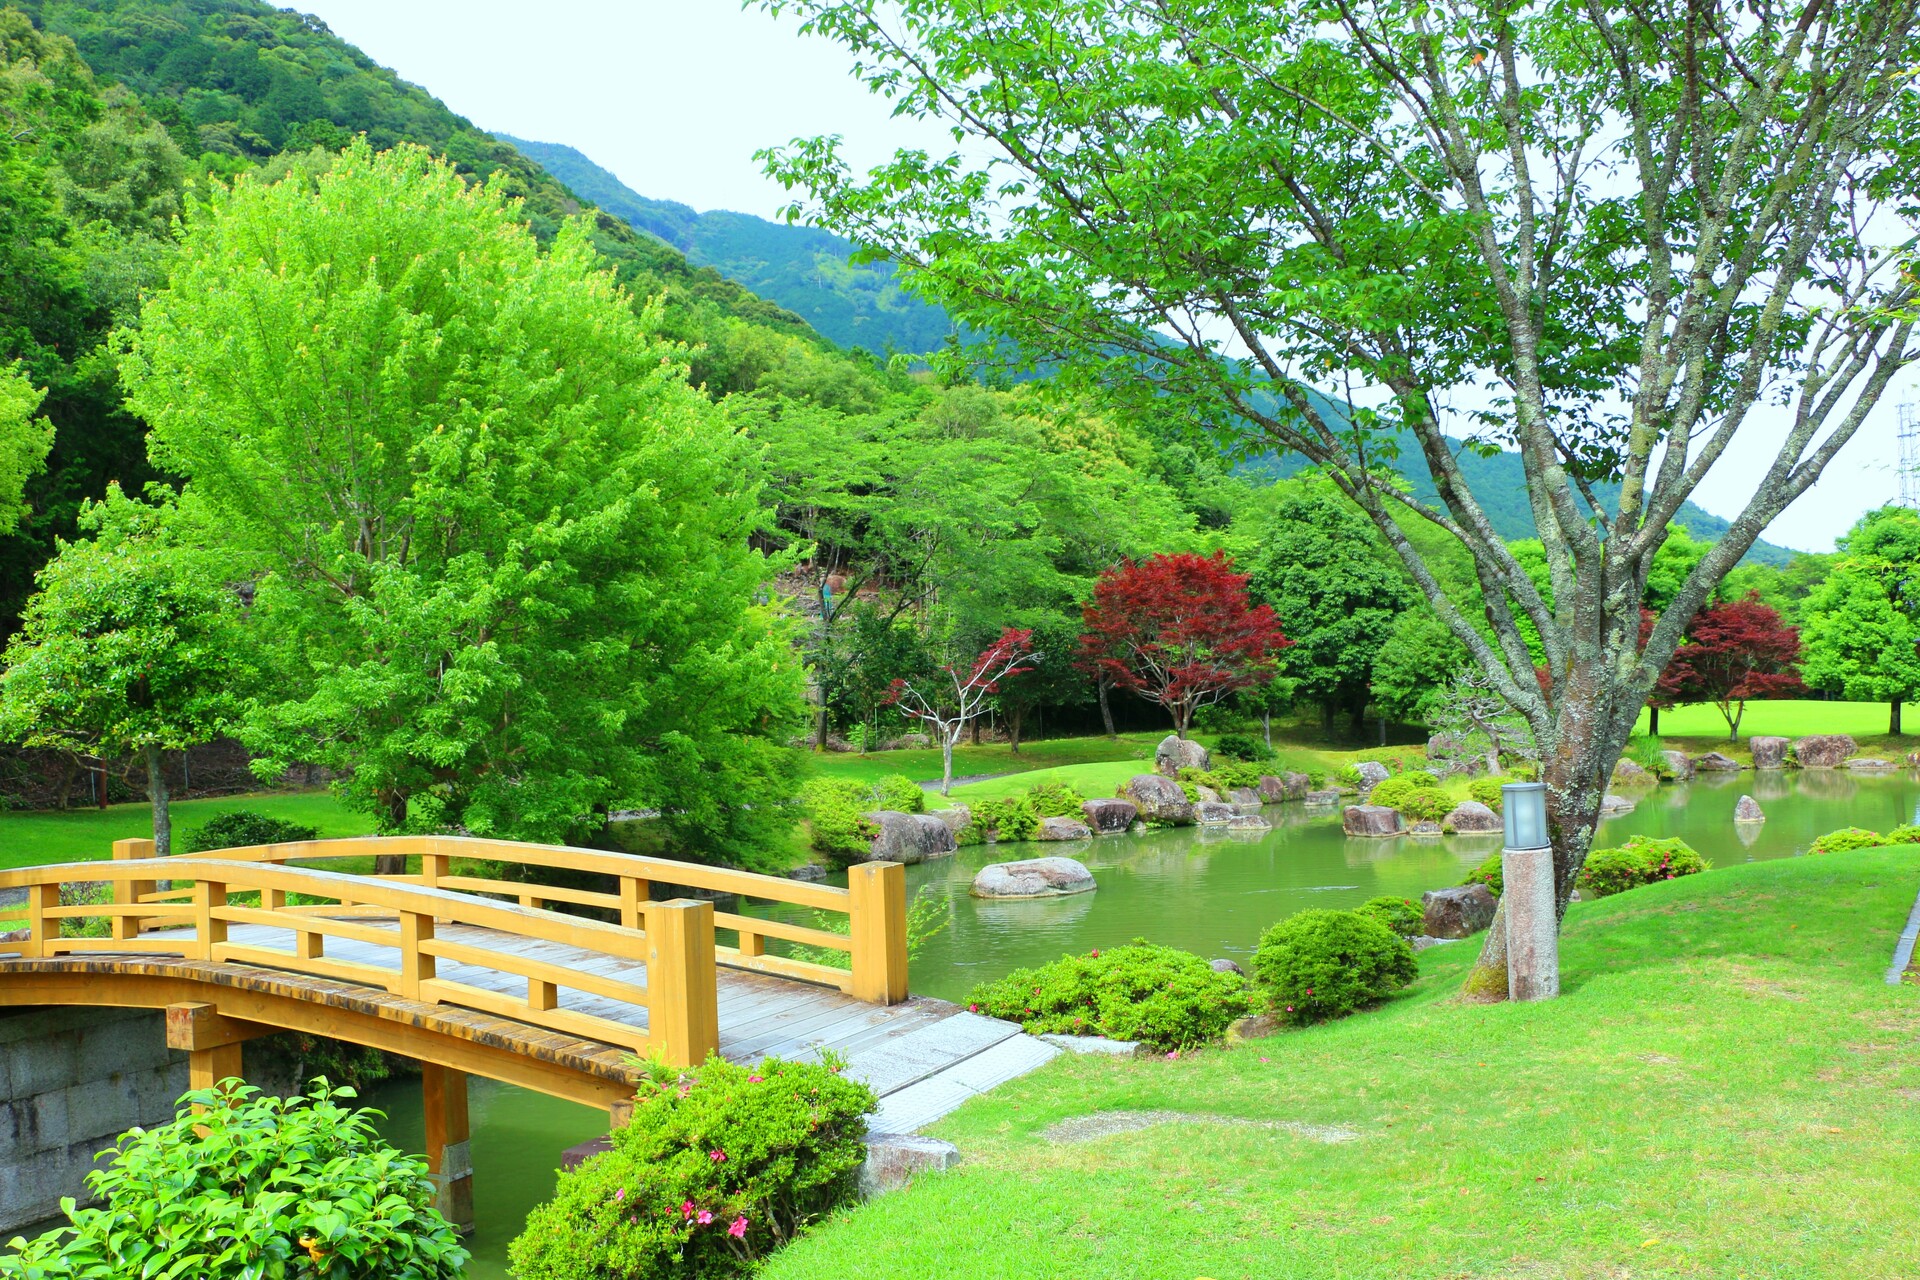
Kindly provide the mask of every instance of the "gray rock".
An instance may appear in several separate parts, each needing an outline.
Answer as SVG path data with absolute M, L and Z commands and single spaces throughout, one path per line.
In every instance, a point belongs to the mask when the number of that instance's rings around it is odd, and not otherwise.
M 1484 804 L 1473 800 L 1467 800 L 1461 802 L 1444 817 L 1443 825 L 1450 826 L 1457 834 L 1479 834 L 1502 832 L 1503 821 L 1500 815 Z
M 1225 802 L 1219 792 L 1210 787 L 1195 784 L 1195 792 L 1198 802 L 1218 804 Z
M 870 844 L 871 860 L 896 862 L 911 865 L 953 854 L 956 849 L 953 832 L 941 819 L 930 814 L 909 814 L 893 811 L 879 811 L 863 815 L 880 829 Z
M 1227 797 L 1228 801 L 1236 805 L 1245 805 L 1258 806 L 1264 802 L 1260 794 L 1255 788 L 1239 787 L 1230 790 Z
M 1158 774 L 1139 774 L 1128 780 L 1121 797 L 1134 804 L 1140 817 L 1146 821 L 1190 826 L 1195 820 L 1194 806 L 1178 783 Z
M 787 874 L 787 878 L 805 882 L 815 882 L 825 880 L 829 873 L 828 868 L 814 863 L 810 863 L 790 870 Z
M 1433 937 L 1426 935 L 1420 935 L 1409 939 L 1410 945 L 1416 953 L 1457 940 Z
M 1196 821 L 1203 826 L 1226 826 L 1237 816 L 1232 806 L 1216 801 L 1203 800 L 1194 805 Z
M 1083 801 L 1082 810 L 1089 827 L 1097 834 L 1108 834 L 1126 832 L 1138 817 L 1137 807 L 1129 801 L 1116 798 L 1101 798 Z
M 1232 1044 L 1248 1040 L 1267 1038 L 1279 1032 L 1284 1025 L 1279 1015 L 1270 1013 L 1245 1016 L 1235 1020 L 1229 1025 L 1225 1037 L 1227 1043 Z
M 1658 783 L 1657 776 L 1633 760 L 1624 757 L 1617 761 L 1612 774 L 1612 781 L 1619 785 L 1653 785 Z
M 1309 791 L 1304 794 L 1303 799 L 1306 804 L 1313 806 L 1333 806 L 1338 804 L 1342 794 L 1336 789 L 1325 789 L 1316 791 Z
M 1140 1042 L 1111 1039 L 1097 1036 L 1078 1036 L 1051 1033 L 1038 1035 L 1039 1040 L 1073 1054 L 1127 1058 L 1145 1056 L 1148 1052 Z
M 1263 816 L 1256 812 L 1235 812 L 1227 823 L 1228 829 L 1239 831 L 1258 831 L 1271 830 L 1272 824 Z
M 1415 821 L 1408 829 L 1408 833 L 1415 836 L 1436 837 L 1445 834 L 1440 823 L 1429 819 L 1421 819 Z
M 1737 761 L 1718 751 L 1713 751 L 1694 758 L 1692 763 L 1696 772 L 1738 772 L 1741 767 Z
M 918 1135 L 870 1134 L 866 1142 L 867 1153 L 858 1173 L 858 1194 L 869 1199 L 906 1186 L 918 1175 L 947 1170 L 959 1161 L 959 1149 L 949 1142 Z
M 1736 805 L 1733 819 L 1737 822 L 1765 822 L 1765 814 L 1758 802 L 1750 795 L 1742 795 Z
M 1364 837 L 1387 837 L 1402 834 L 1401 816 L 1398 811 L 1386 806 L 1357 805 L 1346 807 L 1343 811 L 1343 827 L 1347 836 Z
M 1755 770 L 1776 770 L 1785 768 L 1787 753 L 1790 743 L 1788 738 L 1777 736 L 1755 736 L 1748 740 Z
M 1084 865 L 1073 859 L 1051 856 L 1015 862 L 989 864 L 977 873 L 970 890 L 972 896 L 984 898 L 1025 898 L 1065 896 L 1090 891 L 1097 887 L 1093 877 Z
M 1794 742 L 1793 749 L 1796 761 L 1802 768 L 1833 768 L 1840 764 L 1857 749 L 1857 744 L 1852 737 L 1842 734 L 1830 735 L 1814 735 L 1801 738 Z
M 1611 793 L 1604 794 L 1599 811 L 1600 817 L 1615 816 L 1630 812 L 1636 807 L 1636 802 L 1632 799 Z
M 1055 816 L 1043 819 L 1034 838 L 1040 841 L 1069 841 L 1091 839 L 1093 832 L 1089 825 L 1076 818 L 1064 816 Z
M 1227 958 L 1215 958 L 1208 963 L 1210 967 L 1214 972 L 1232 973 L 1244 976 L 1245 972 L 1244 968 L 1234 961 Z
M 1676 780 L 1685 781 L 1695 776 L 1692 762 L 1685 753 L 1677 750 L 1666 750 L 1661 753 L 1668 766 L 1668 770 Z
M 956 803 L 947 808 L 930 811 L 930 816 L 937 818 L 955 834 L 972 822 L 971 807 L 963 803 Z
M 1378 783 L 1386 780 L 1391 775 L 1384 765 L 1374 761 L 1360 761 L 1356 767 L 1360 778 L 1359 791 L 1363 798 Z
M 1898 767 L 1893 761 L 1877 758 L 1848 759 L 1843 766 L 1852 771 L 1869 772 L 1886 772 L 1891 771 Z
M 1182 739 L 1175 735 L 1169 735 L 1158 744 L 1155 755 L 1155 771 L 1168 779 L 1177 779 L 1180 769 L 1187 768 L 1205 770 L 1210 767 L 1210 753 L 1198 743 L 1190 739 Z
M 1497 899 L 1488 887 L 1478 883 L 1427 892 L 1422 895 L 1424 934 L 1437 939 L 1458 939 L 1468 937 L 1488 927 L 1497 907 Z
M 1267 803 L 1304 799 L 1310 785 L 1308 777 L 1304 774 L 1293 772 L 1285 772 L 1279 775 L 1264 775 L 1259 778 L 1258 790 L 1262 800 Z

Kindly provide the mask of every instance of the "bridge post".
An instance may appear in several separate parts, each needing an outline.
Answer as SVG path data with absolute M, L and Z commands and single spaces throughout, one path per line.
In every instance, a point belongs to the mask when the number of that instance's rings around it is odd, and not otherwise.
M 467 1079 L 465 1072 L 428 1062 L 422 1062 L 422 1084 L 425 1119 L 425 1155 L 437 1188 L 435 1208 L 461 1233 L 470 1233 L 475 1225 L 472 1185 L 473 1170 L 471 1158 Z
M 905 867 L 888 861 L 855 864 L 849 871 L 851 952 L 854 998 L 887 1006 L 908 998 Z
M 649 1035 L 652 1046 L 670 1066 L 697 1066 L 718 1048 L 717 986 L 713 903 L 703 900 L 679 899 L 650 903 L 646 909 L 646 926 Z
M 148 859 L 155 856 L 155 841 L 144 838 L 114 840 L 112 856 L 114 860 Z M 158 881 L 115 882 L 112 902 L 123 905 L 137 904 L 143 896 L 158 891 Z M 112 936 L 116 939 L 125 940 L 137 937 L 140 931 L 140 922 L 136 917 L 116 916 L 112 922 Z

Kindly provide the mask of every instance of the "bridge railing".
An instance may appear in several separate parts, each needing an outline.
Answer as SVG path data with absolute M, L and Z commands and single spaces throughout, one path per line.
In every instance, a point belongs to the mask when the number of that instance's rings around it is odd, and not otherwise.
M 305 841 L 219 850 L 220 860 L 272 864 L 395 856 L 418 859 L 418 872 L 365 878 L 509 898 L 532 910 L 558 903 L 599 908 L 613 914 L 624 928 L 645 931 L 646 907 L 657 884 L 784 904 L 846 919 L 843 931 L 716 909 L 714 927 L 735 933 L 734 946 L 715 945 L 715 962 L 724 967 L 768 973 L 835 987 L 863 1001 L 894 1004 L 908 996 L 904 867 L 891 863 L 856 864 L 845 888 L 640 855 L 471 837 L 397 836 Z M 605 877 L 612 887 L 598 890 L 539 884 L 476 873 L 475 863 L 497 863 Z M 766 952 L 769 938 L 848 957 L 846 967 Z M 113 845 L 116 860 L 151 857 L 151 840 L 121 840 Z M 183 901 L 182 892 L 166 894 L 147 884 L 137 889 L 137 901 Z

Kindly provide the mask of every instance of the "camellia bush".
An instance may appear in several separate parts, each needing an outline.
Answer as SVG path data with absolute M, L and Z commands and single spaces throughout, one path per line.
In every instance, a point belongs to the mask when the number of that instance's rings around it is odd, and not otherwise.
M 1680 838 L 1657 839 L 1645 836 L 1632 836 L 1621 847 L 1596 850 L 1591 852 L 1576 881 L 1577 886 L 1585 893 L 1604 896 L 1640 886 L 1700 873 L 1711 868 L 1711 864 Z
M 1813 841 L 1809 851 L 1816 854 L 1842 852 L 1875 847 L 1888 843 L 1887 838 L 1876 832 L 1856 827 L 1848 827 L 1824 834 Z
M 1414 979 L 1418 965 L 1409 942 L 1373 915 L 1355 911 L 1309 910 L 1275 924 L 1262 937 L 1253 959 L 1254 974 L 1269 992 L 1275 1012 L 1300 1025 L 1342 1017 L 1385 1000 Z
M 61 1204 L 69 1222 L 30 1241 L 16 1241 L 17 1253 L 0 1258 L 0 1276 L 31 1280 L 138 1277 L 235 1280 L 455 1280 L 470 1257 L 450 1225 L 433 1208 L 435 1190 L 424 1161 L 389 1147 L 374 1129 L 378 1112 L 343 1105 L 354 1093 L 316 1081 L 310 1096 L 281 1099 L 235 1081 L 185 1095 L 176 1120 L 151 1130 L 134 1129 L 121 1138 L 106 1167 L 87 1175 L 100 1207 L 80 1209 L 70 1197 Z
M 1405 798 L 1416 791 L 1436 789 L 1439 785 L 1438 779 L 1431 773 L 1423 770 L 1411 770 L 1392 776 L 1377 784 L 1368 795 L 1368 803 L 1400 809 Z
M 509 1247 L 513 1274 L 523 1280 L 719 1280 L 752 1274 L 763 1259 L 854 1195 L 856 1172 L 865 1155 L 866 1117 L 878 1103 L 871 1087 L 847 1078 L 837 1060 L 805 1064 L 769 1059 L 750 1069 L 715 1056 L 691 1072 L 653 1065 L 640 1089 L 632 1120 L 611 1134 L 612 1149 L 560 1175 L 554 1197 L 529 1214 L 524 1232 Z
M 1254 1003 L 1244 978 L 1233 972 L 1217 972 L 1198 955 L 1137 940 L 1129 945 L 1062 958 L 1044 966 L 1016 970 L 1001 980 L 976 986 L 970 998 L 973 1011 L 1019 1023 L 1028 1033 L 1086 1035 L 1141 1042 L 1168 1052 L 1202 1044 L 1222 1036 L 1233 1020 L 1250 1012 Z
M 1484 884 L 1497 897 L 1503 893 L 1503 856 L 1497 852 L 1488 857 L 1463 879 L 1462 884 Z
M 1357 913 L 1376 919 L 1400 936 L 1410 938 L 1423 933 L 1424 919 L 1421 907 L 1411 900 L 1403 897 L 1382 896 L 1371 899 L 1355 909 Z

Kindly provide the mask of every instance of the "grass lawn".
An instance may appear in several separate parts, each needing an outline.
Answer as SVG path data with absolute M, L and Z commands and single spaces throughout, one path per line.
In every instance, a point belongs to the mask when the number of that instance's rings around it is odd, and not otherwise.
M 1682 1277 L 1874 1280 L 1912 1275 L 1920 1212 L 1913 1176 L 1920 1149 L 1920 987 L 1887 987 L 1881 977 L 1920 882 L 1920 851 L 1908 847 L 1743 865 L 1575 906 L 1563 937 L 1564 997 L 1539 1005 L 1467 1006 L 1451 1000 L 1477 942 L 1426 951 L 1417 985 L 1382 1009 L 1331 1025 L 1171 1061 L 1065 1058 L 968 1104 L 933 1130 L 961 1147 L 962 1164 L 841 1217 L 773 1259 L 770 1280 L 967 1276 L 970 1280 L 1133 1277 L 1606 1280 Z M 1213 1117 L 1222 1123 L 1166 1123 L 1074 1144 L 1048 1140 L 1048 1126 L 1101 1111 L 1162 1109 Z M 1314 1139 L 1303 1126 L 1338 1126 L 1359 1136 L 1336 1144 Z
M 1740 724 L 1738 744 L 1728 747 L 1726 722 L 1713 704 L 1687 705 L 1660 712 L 1660 737 L 1668 743 L 1699 751 L 1718 749 L 1745 759 L 1748 739 L 1755 735 L 1795 738 L 1815 734 L 1847 734 L 1858 740 L 1864 754 L 1902 755 L 1920 745 L 1920 734 L 1888 736 L 1888 703 L 1802 700 L 1748 702 Z M 1647 731 L 1648 715 L 1643 711 L 1637 731 Z M 1920 719 L 1908 719 L 1915 729 L 1920 729 Z
M 114 839 L 151 836 L 151 807 L 142 802 L 64 811 L 0 812 L 0 868 L 109 858 Z M 371 834 L 372 818 L 347 811 L 329 792 L 266 793 L 175 802 L 171 807 L 177 849 L 184 851 L 186 836 L 212 817 L 244 808 L 318 828 L 321 838 Z
M 1005 743 L 955 747 L 954 776 L 961 777 L 985 774 L 1019 773 L 1075 765 L 1126 760 L 1150 769 L 1153 750 L 1165 733 L 1128 733 L 1113 741 L 1103 736 L 1038 740 L 1024 743 L 1016 756 Z M 901 774 L 917 781 L 938 780 L 942 773 L 942 758 L 938 748 L 866 753 L 841 752 L 809 753 L 810 768 L 816 775 L 872 782 L 886 775 Z

